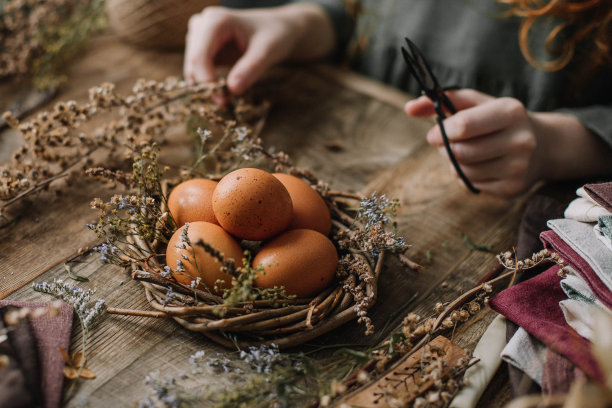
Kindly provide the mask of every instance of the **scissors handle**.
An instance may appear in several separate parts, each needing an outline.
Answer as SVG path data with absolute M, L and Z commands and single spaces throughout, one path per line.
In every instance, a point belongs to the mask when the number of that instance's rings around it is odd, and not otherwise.
M 458 175 L 461 179 L 464 184 L 472 193 L 477 194 L 481 191 L 472 185 L 472 184 L 464 173 L 456 159 L 452 149 L 442 121 L 446 118 L 438 100 L 434 100 L 434 107 L 437 114 L 436 121 L 441 131 L 442 137 L 446 152 Z M 449 99 L 450 106 L 447 106 L 447 109 L 452 113 L 456 113 L 456 111 Z

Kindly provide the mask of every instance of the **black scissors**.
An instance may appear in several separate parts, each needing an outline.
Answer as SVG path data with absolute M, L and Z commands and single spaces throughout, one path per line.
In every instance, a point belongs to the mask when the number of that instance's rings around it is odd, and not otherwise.
M 440 128 L 445 148 L 452 163 L 462 181 L 472 193 L 480 193 L 479 189 L 475 188 L 465 175 L 459 165 L 452 151 L 445 129 L 443 125 L 443 121 L 446 117 L 444 109 L 454 115 L 457 111 L 455 107 L 445 94 L 444 89 L 440 85 L 423 56 L 414 43 L 407 38 L 405 38 L 408 49 L 401 47 L 402 54 L 408 66 L 409 71 L 420 85 L 423 94 L 427 96 L 434 104 L 434 108 L 437 115 L 437 122 Z

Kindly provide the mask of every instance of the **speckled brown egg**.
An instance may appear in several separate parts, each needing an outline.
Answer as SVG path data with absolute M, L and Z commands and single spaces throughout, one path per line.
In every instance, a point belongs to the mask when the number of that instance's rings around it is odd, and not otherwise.
M 198 221 L 189 223 L 187 229 L 187 233 L 191 246 L 184 243 L 181 237 L 186 226 L 184 226 L 175 231 L 168 244 L 166 254 L 166 263 L 173 271 L 173 277 L 179 282 L 188 286 L 198 277 L 202 278 L 200 288 L 204 290 L 209 289 L 212 293 L 221 294 L 221 289 L 230 289 L 232 276 L 221 271 L 222 264 L 209 254 L 200 246 L 195 244 L 200 240 L 221 252 L 226 259 L 233 259 L 237 266 L 242 265 L 243 251 L 236 240 L 219 226 L 211 223 Z M 215 283 L 219 278 L 225 282 L 219 287 L 219 291 L 214 291 Z M 176 261 L 181 263 L 184 271 L 176 270 L 180 268 Z M 185 260 L 182 255 L 187 256 Z
M 283 184 L 288 191 L 292 201 L 293 207 L 293 217 L 288 229 L 313 229 L 327 236 L 330 232 L 331 228 L 331 219 L 329 210 L 322 198 L 314 189 L 300 178 L 288 174 L 280 173 L 273 174 Z
M 206 179 L 192 179 L 181 183 L 173 188 L 168 198 L 168 208 L 171 215 L 179 228 L 187 222 L 203 221 L 218 224 L 218 222 L 212 208 L 212 198 L 213 192 L 218 183 L 214 181 Z
M 268 172 L 253 168 L 242 168 L 229 173 L 220 180 L 213 193 L 212 204 L 213 210 L 220 225 L 227 231 L 237 237 L 249 240 L 263 240 L 271 237 L 286 229 L 291 221 L 292 215 L 292 204 L 290 196 L 287 190 L 280 181 Z
M 253 267 L 263 266 L 265 273 L 260 273 L 255 282 L 258 287 L 269 288 L 284 286 L 287 294 L 302 297 L 308 297 L 315 296 L 331 283 L 334 277 L 338 262 L 337 252 L 332 242 L 325 236 L 317 231 L 306 229 L 288 230 L 265 244 L 253 260 Z

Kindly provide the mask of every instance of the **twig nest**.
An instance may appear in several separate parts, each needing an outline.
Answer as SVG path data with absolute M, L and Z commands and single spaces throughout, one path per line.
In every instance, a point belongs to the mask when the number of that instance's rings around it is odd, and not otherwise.
M 325 236 L 317 231 L 306 229 L 297 229 L 285 232 L 264 245 L 253 261 L 254 268 L 263 268 L 263 272 L 256 279 L 255 284 L 260 287 L 269 288 L 284 286 L 287 295 L 295 295 L 299 297 L 310 297 L 319 293 L 330 284 L 334 276 L 338 263 L 338 257 L 336 249 L 332 242 Z
M 194 14 L 201 12 L 205 7 L 220 4 L 220 0 L 197 0 L 183 1 L 161 0 L 106 0 L 106 10 L 111 28 L 116 32 L 118 36 L 127 42 L 141 47 L 163 49 L 179 49 L 184 46 L 189 18 Z

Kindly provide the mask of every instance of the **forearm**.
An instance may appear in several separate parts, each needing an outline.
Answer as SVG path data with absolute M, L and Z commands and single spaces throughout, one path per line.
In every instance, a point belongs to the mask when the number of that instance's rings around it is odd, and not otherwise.
M 541 178 L 551 180 L 570 179 L 603 176 L 612 176 L 612 148 L 599 137 L 590 131 L 574 116 L 562 113 L 532 113 L 532 117 L 534 128 L 538 141 L 537 154 Z

